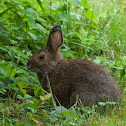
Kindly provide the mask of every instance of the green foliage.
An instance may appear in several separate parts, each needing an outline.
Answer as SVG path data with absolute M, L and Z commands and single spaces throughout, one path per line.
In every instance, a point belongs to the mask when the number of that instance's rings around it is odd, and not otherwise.
M 74 125 L 78 125 L 80 126 L 85 124 L 96 125 L 103 125 L 104 117 L 95 112 L 93 108 L 82 108 L 83 114 L 80 114 L 80 108 L 74 107 L 67 109 L 61 106 L 57 107 L 54 102 L 53 94 L 45 91 L 42 88 L 35 73 L 28 71 L 26 67 L 27 60 L 30 55 L 37 50 L 45 46 L 46 44 L 51 27 L 52 27 L 58 24 L 61 25 L 63 31 L 64 37 L 64 43 L 61 51 L 65 58 L 76 58 L 89 59 L 101 65 L 110 71 L 110 72 L 116 79 L 123 92 L 125 98 L 126 84 L 126 24 L 125 26 L 126 19 L 125 12 L 126 8 L 118 1 L 114 2 L 106 1 L 102 2 L 99 0 L 92 1 L 82 0 L 61 0 L 63 1 L 56 0 L 52 0 L 48 1 L 44 0 L 1 0 L 0 3 L 0 125 L 13 125 L 17 126 L 28 125 L 67 125 L 69 126 Z M 124 98 L 124 105 L 121 106 L 121 111 L 109 111 L 113 113 L 113 117 L 111 117 L 115 123 L 112 124 L 115 125 L 119 116 L 123 121 L 119 123 L 124 125 L 126 121 L 125 119 L 126 113 L 125 109 L 126 103 Z M 106 105 L 115 104 L 107 102 L 108 103 L 99 103 L 103 106 Z M 106 114 L 107 121 L 106 126 L 110 121 L 110 117 Z M 99 55 L 101 51 L 103 54 Z M 44 121 L 39 121 L 37 120 L 46 120 Z M 100 119 L 102 121 L 97 121 Z

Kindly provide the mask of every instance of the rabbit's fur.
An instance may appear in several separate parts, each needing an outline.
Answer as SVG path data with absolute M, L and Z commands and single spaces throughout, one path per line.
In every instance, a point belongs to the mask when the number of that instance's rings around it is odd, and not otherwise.
M 80 99 L 84 106 L 88 106 L 91 103 L 98 104 L 98 102 L 104 102 L 109 100 L 110 101 L 121 102 L 121 94 L 119 89 L 115 81 L 109 73 L 98 65 L 88 60 L 76 59 L 67 60 L 63 59 L 63 58 L 59 50 L 59 48 L 62 44 L 63 43 L 63 39 L 62 32 L 60 26 L 56 26 L 54 27 L 53 27 L 49 35 L 49 38 L 46 47 L 38 51 L 28 60 L 27 67 L 31 70 L 37 73 L 38 76 L 42 86 L 45 90 L 48 90 L 46 74 L 47 73 L 49 77 L 51 88 L 53 93 L 57 98 L 61 104 L 62 105 L 66 107 L 70 105 L 70 100 L 73 105 L 76 101 L 76 100 L 77 95 L 79 99 Z M 42 59 L 41 60 L 40 55 L 42 55 Z

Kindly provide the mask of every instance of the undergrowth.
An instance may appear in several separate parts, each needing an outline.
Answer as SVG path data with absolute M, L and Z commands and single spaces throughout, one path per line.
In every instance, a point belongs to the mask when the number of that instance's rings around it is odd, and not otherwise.
M 65 125 L 70 126 L 75 125 L 79 126 L 84 125 L 102 125 L 106 126 L 121 125 L 126 125 L 126 54 L 126 24 L 125 26 L 126 18 L 126 2 L 123 0 L 117 0 L 113 1 L 109 0 L 97 0 L 93 1 L 79 0 L 52 0 L 48 1 L 44 0 L 43 1 L 37 0 L 2 0 L 0 3 L 0 125 L 5 126 L 21 126 L 51 125 L 59 126 Z M 78 107 L 75 105 L 68 109 L 61 106 L 56 106 L 53 101 L 52 94 L 43 90 L 35 73 L 33 73 L 27 70 L 26 65 L 28 57 L 35 51 L 44 47 L 47 41 L 49 32 L 52 26 L 58 25 L 57 24 L 61 25 L 64 37 L 64 43 L 61 50 L 62 53 L 66 59 L 73 59 L 77 58 L 88 59 L 100 65 L 109 71 L 116 80 L 117 83 L 120 88 L 123 95 L 123 101 L 119 107 L 112 109 L 108 107 L 108 111 L 103 112 L 102 114 L 96 111 L 97 106 L 89 107 Z M 105 104 L 106 103 L 102 103 L 101 106 Z

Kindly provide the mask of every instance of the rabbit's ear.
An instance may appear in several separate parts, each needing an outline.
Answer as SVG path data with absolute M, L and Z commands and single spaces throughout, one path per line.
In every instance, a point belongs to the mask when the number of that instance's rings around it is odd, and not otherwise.
M 52 28 L 50 32 L 48 42 L 47 41 L 47 46 L 53 51 L 57 51 L 60 46 L 61 46 L 63 42 L 63 38 L 61 28 L 60 26 L 56 26 Z

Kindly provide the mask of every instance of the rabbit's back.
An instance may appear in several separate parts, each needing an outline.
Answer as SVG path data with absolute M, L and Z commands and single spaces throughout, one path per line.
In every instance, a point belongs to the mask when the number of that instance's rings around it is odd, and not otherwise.
M 89 105 L 90 102 L 92 102 L 96 104 L 101 101 L 109 101 L 107 100 L 114 101 L 120 101 L 121 99 L 121 95 L 117 85 L 115 81 L 109 73 L 98 65 L 90 61 L 86 60 L 77 59 L 75 60 L 62 60 L 58 63 L 53 71 L 49 73 L 49 75 L 51 86 L 53 92 L 61 103 L 62 105 L 67 106 L 69 105 L 70 100 L 72 100 L 72 103 L 75 103 L 77 95 L 82 102 L 85 106 Z M 43 87 L 47 87 L 46 79 L 43 79 L 45 80 L 41 82 Z

